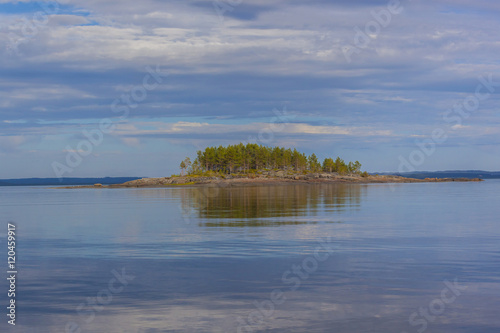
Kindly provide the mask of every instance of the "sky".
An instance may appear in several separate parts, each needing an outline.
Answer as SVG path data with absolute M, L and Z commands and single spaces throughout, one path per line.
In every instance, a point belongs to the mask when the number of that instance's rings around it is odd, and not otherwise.
M 103 1 L 99 0 L 46 2 L 0 0 L 0 178 L 137 176 L 158 177 L 179 173 L 179 161 L 206 147 L 250 142 L 271 146 L 290 147 L 322 158 L 339 156 L 348 161 L 359 160 L 368 172 L 428 170 L 500 170 L 500 116 L 498 111 L 500 84 L 500 39 L 500 2 L 484 0 L 389 1 L 263 0 L 183 0 Z

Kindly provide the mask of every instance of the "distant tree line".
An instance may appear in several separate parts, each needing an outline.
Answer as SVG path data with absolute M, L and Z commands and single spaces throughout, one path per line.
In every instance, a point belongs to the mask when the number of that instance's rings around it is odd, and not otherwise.
M 301 172 L 336 172 L 340 174 L 356 173 L 360 173 L 361 165 L 358 161 L 345 163 L 339 156 L 334 160 L 331 158 L 325 158 L 322 165 L 314 153 L 308 156 L 294 149 L 279 147 L 269 147 L 261 145 L 249 143 L 245 145 L 241 143 L 236 145 L 213 147 L 208 147 L 203 151 L 197 151 L 197 156 L 195 160 L 191 162 L 191 158 L 187 158 L 179 164 L 183 175 L 187 170 L 189 174 L 199 174 L 210 171 L 227 174 L 236 173 L 244 173 L 252 171 L 267 170 L 277 170 Z

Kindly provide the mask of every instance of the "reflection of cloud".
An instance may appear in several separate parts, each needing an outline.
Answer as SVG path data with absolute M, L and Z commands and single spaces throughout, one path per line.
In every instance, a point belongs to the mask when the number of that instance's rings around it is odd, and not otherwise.
M 149 261 L 126 259 L 125 265 L 136 269 L 126 271 L 138 277 L 99 311 L 91 323 L 86 324 L 76 311 L 78 304 L 99 291 L 109 279 L 110 267 L 117 267 L 117 262 L 92 258 L 93 263 L 73 258 L 57 270 L 57 279 L 68 279 L 57 288 L 50 285 L 54 277 L 49 271 L 37 274 L 31 269 L 26 272 L 25 286 L 37 292 L 27 296 L 31 306 L 25 310 L 28 315 L 43 308 L 43 317 L 29 316 L 21 323 L 24 333 L 32 327 L 43 327 L 48 332 L 57 332 L 66 322 L 73 321 L 80 325 L 83 331 L 146 333 L 168 330 L 183 332 L 236 332 L 239 325 L 238 317 L 245 318 L 256 309 L 255 303 L 269 299 L 271 290 L 278 289 L 285 293 L 285 302 L 275 306 L 274 312 L 261 326 L 255 326 L 256 330 L 277 331 L 326 332 L 335 326 L 335 332 L 344 333 L 371 331 L 384 332 L 408 330 L 408 316 L 440 295 L 444 283 L 439 279 L 422 283 L 415 280 L 415 276 L 423 276 L 421 263 L 409 262 L 405 254 L 389 250 L 386 243 L 376 250 L 367 245 L 359 244 L 352 251 L 335 253 L 295 291 L 290 291 L 291 285 L 280 280 L 283 272 L 304 259 L 305 255 L 282 257 L 268 256 L 259 260 L 223 258 Z M 498 285 L 491 283 L 467 283 L 469 297 L 458 300 L 456 304 L 447 308 L 442 317 L 450 319 L 432 324 L 440 332 L 452 332 L 456 326 L 466 324 L 480 332 L 482 327 L 491 327 L 496 308 L 482 302 L 484 291 L 494 295 L 499 292 Z M 73 270 L 82 267 L 89 268 L 79 276 Z M 471 307 L 482 310 L 483 316 L 478 317 Z M 408 281 L 415 281 L 415 285 L 408 285 Z M 80 290 L 75 298 L 74 289 Z

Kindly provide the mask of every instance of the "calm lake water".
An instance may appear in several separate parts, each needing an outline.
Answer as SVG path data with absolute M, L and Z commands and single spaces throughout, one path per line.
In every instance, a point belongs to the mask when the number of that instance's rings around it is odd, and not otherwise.
M 457 183 L 342 185 L 310 185 L 234 188 L 100 189 L 52 189 L 44 187 L 0 187 L 0 243 L 4 251 L 3 272 L 7 275 L 6 222 L 11 221 L 17 225 L 17 315 L 15 328 L 7 324 L 7 282 L 0 283 L 2 299 L 0 332 L 88 332 L 123 333 L 186 332 L 395 332 L 500 332 L 500 180 L 489 180 L 481 183 Z

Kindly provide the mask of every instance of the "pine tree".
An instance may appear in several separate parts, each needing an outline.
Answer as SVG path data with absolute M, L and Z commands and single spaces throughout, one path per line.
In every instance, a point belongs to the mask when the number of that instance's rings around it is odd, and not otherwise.
M 315 154 L 314 153 L 310 155 L 308 159 L 308 166 L 310 171 L 312 172 L 316 172 L 320 170 L 321 168 L 321 167 L 317 158 Z
M 358 161 L 346 163 L 338 156 L 335 161 L 331 158 L 325 158 L 321 165 L 314 153 L 309 156 L 294 149 L 279 147 L 268 147 L 261 145 L 249 143 L 245 145 L 242 142 L 237 145 L 213 147 L 208 147 L 203 151 L 197 151 L 197 156 L 193 163 L 187 157 L 180 165 L 182 175 L 187 169 L 189 174 L 193 173 L 198 174 L 209 171 L 224 173 L 247 172 L 253 170 L 277 169 L 287 171 L 304 172 L 307 170 L 310 172 L 317 172 L 322 170 L 326 172 L 351 173 L 360 173 L 361 165 Z
M 181 171 L 181 175 L 185 175 L 184 174 L 186 170 L 186 169 L 190 168 L 192 163 L 189 157 L 186 157 L 180 164 Z

